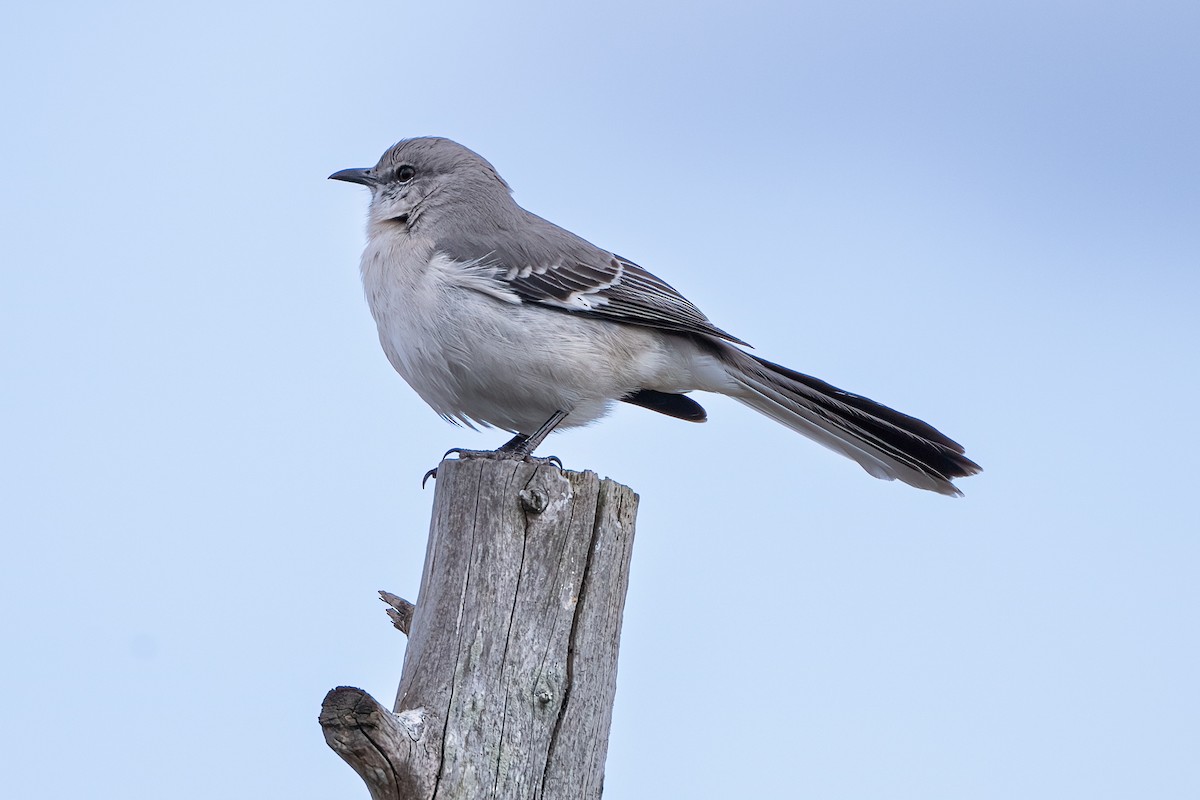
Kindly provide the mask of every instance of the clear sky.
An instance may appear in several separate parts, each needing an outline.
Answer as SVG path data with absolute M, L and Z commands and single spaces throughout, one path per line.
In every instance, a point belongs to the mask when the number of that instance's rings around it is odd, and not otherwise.
M 387 703 L 398 679 L 405 639 L 390 627 L 375 589 L 416 595 L 431 498 L 419 478 L 450 446 L 495 447 L 506 434 L 458 430 L 440 421 L 391 370 L 379 348 L 357 276 L 367 192 L 325 178 L 342 167 L 369 166 L 397 138 L 437 133 L 461 141 L 495 163 L 524 206 L 652 269 L 765 356 L 929 420 L 962 442 L 985 470 L 958 501 L 871 479 L 856 466 L 723 398 L 702 398 L 711 420 L 697 427 L 628 406 L 598 426 L 553 437 L 546 451 L 635 487 L 642 499 L 606 785 L 606 798 L 1043 799 L 1200 798 L 1200 524 L 1195 502 L 1200 336 L 1200 6 L 1193 2 L 612 2 L 589 5 L 510 3 L 11 3 L 0 37 L 3 90 L 0 305 L 0 503 L 4 724 L 0 729 L 3 795 L 16 798 L 366 798 L 359 779 L 323 744 L 316 713 L 327 688 L 359 684 Z

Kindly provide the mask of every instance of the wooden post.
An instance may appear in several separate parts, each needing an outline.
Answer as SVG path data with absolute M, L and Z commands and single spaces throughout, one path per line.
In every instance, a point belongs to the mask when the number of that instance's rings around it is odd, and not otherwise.
M 559 800 L 600 798 L 615 689 L 620 630 L 634 533 L 637 497 L 629 488 L 587 472 L 566 472 L 548 464 L 469 457 L 440 464 L 424 569 L 416 609 L 395 595 L 385 595 L 395 625 L 410 634 L 393 714 L 360 689 L 340 687 L 327 694 L 319 717 L 328 744 L 364 779 L 373 800 Z

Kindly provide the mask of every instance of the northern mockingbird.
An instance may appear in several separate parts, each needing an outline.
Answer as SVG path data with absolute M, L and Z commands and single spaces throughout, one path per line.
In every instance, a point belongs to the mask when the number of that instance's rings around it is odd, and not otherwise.
M 394 368 L 437 413 L 450 422 L 497 427 L 517 434 L 496 453 L 515 458 L 527 458 L 553 429 L 585 425 L 601 417 L 619 400 L 692 422 L 705 421 L 706 411 L 684 393 L 699 390 L 727 395 L 860 464 L 870 475 L 949 495 L 961 495 L 951 480 L 979 472 L 960 445 L 922 421 L 748 353 L 742 341 L 720 329 L 671 286 L 634 263 L 599 247 L 521 208 L 511 197 L 511 189 L 488 160 L 445 138 L 413 138 L 390 147 L 374 167 L 340 170 L 329 178 L 368 186 L 372 194 L 361 270 L 367 299 L 385 352 Z

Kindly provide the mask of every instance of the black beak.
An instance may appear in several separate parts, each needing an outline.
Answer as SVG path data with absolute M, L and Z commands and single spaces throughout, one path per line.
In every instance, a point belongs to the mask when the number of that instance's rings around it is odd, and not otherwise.
M 370 169 L 364 168 L 350 168 L 341 170 L 330 175 L 329 179 L 344 181 L 358 184 L 370 187 L 377 183 L 371 174 Z

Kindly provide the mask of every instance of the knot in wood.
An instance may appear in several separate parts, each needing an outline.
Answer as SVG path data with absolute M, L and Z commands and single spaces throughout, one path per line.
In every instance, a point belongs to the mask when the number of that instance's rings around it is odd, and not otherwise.
M 539 487 L 528 487 L 520 490 L 519 495 L 523 508 L 528 512 L 534 514 L 540 514 L 545 511 L 549 503 L 549 499 L 545 490 Z

